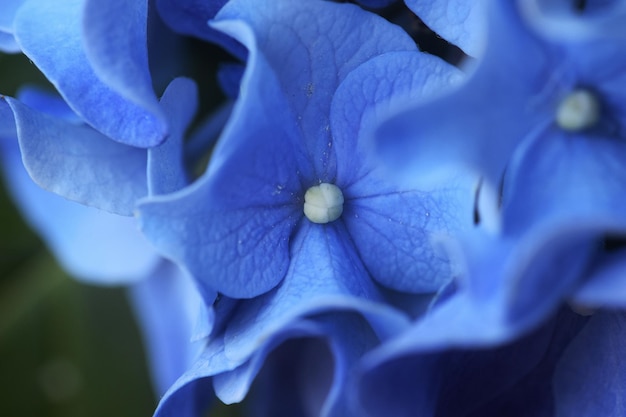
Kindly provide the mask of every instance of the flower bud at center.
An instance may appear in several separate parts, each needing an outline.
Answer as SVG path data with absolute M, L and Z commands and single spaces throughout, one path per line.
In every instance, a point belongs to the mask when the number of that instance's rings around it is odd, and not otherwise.
M 313 223 L 323 224 L 331 222 L 339 218 L 343 211 L 343 207 L 344 199 L 342 191 L 338 187 L 333 184 L 325 183 L 318 184 L 320 185 L 310 187 L 306 192 L 304 198 L 304 214 Z
M 571 92 L 562 100 L 557 109 L 556 120 L 558 126 L 564 130 L 574 132 L 581 131 L 594 126 L 600 120 L 600 104 L 597 95 L 588 90 L 582 89 L 578 89 Z

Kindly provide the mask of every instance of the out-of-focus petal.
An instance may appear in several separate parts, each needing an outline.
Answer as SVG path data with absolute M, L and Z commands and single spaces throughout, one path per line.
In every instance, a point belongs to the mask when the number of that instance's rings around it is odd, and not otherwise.
M 559 417 L 574 416 L 616 416 L 624 413 L 624 388 L 626 384 L 626 363 L 623 359 L 623 348 L 626 341 L 626 319 L 623 312 L 607 312 L 597 312 L 565 352 L 558 366 L 554 377 L 555 415 Z
M 596 262 L 595 267 L 589 272 L 588 276 L 579 288 L 575 292 L 572 297 L 572 304 L 586 308 L 626 308 L 626 253 L 622 250 L 619 251 L 599 257 Z
M 203 344 L 191 342 L 196 322 L 205 306 L 191 279 L 180 271 L 177 267 L 170 263 L 163 261 L 146 278 L 130 288 L 131 301 L 143 332 L 154 383 L 158 395 L 162 395 L 194 362 Z
M 626 18 L 626 4 L 620 1 L 586 1 L 583 10 L 579 10 L 571 1 L 563 0 L 516 0 L 521 13 L 533 29 L 545 36 L 564 41 L 573 41 L 595 39 L 605 39 L 626 38 L 626 29 L 622 23 Z
M 142 279 L 152 270 L 158 258 L 149 244 L 139 232 L 133 218 L 115 215 L 75 203 L 40 188 L 31 179 L 24 168 L 16 141 L 11 143 L 5 138 L 2 142 L 2 159 L 6 182 L 22 213 L 33 228 L 41 234 L 47 245 L 64 268 L 73 276 L 87 282 L 109 285 L 114 285 L 136 281 Z
M 379 151 L 395 169 L 403 169 L 407 175 L 416 175 L 427 170 L 439 170 L 443 167 L 464 165 L 485 174 L 485 181 L 496 189 L 506 165 L 517 144 L 533 129 L 540 129 L 554 120 L 553 112 L 558 100 L 552 93 L 572 82 L 567 78 L 552 76 L 563 53 L 546 44 L 530 33 L 508 2 L 490 1 L 488 10 L 490 14 L 488 31 L 489 39 L 484 56 L 464 83 L 450 93 L 432 101 L 417 104 L 412 108 L 408 108 L 381 125 L 378 135 Z
M 0 3 L 0 52 L 11 53 L 15 53 L 20 52 L 21 49 L 15 40 L 13 32 L 13 22 L 19 8 L 24 2 L 26 0 L 5 0 Z

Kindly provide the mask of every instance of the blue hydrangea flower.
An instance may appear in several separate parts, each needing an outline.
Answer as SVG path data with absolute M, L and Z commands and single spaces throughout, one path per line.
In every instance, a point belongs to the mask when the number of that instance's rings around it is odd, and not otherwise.
M 465 84 L 448 96 L 410 112 L 410 127 L 408 115 L 399 115 L 385 126 L 386 134 L 411 135 L 415 140 L 390 145 L 391 137 L 381 144 L 392 152 L 420 150 L 457 163 L 470 165 L 485 175 L 486 191 L 498 184 L 506 168 L 500 209 L 496 209 L 498 202 L 491 199 L 491 210 L 483 210 L 483 226 L 465 237 L 459 256 L 466 268 L 458 274 L 462 276 L 461 286 L 475 301 L 466 306 L 468 310 L 500 314 L 501 326 L 489 326 L 493 334 L 500 327 L 503 339 L 535 325 L 584 279 L 584 272 L 605 234 L 622 234 L 626 225 L 623 213 L 624 177 L 621 161 L 626 150 L 622 140 L 623 113 L 620 104 L 626 97 L 621 90 L 625 61 L 613 59 L 613 53 L 624 46 L 623 38 L 615 36 L 599 41 L 597 37 L 566 39 L 543 37 L 530 30 L 515 4 L 492 2 L 490 24 L 500 35 L 488 44 L 485 58 Z M 505 91 L 504 82 L 512 75 L 519 75 L 516 84 Z M 520 74 L 515 73 L 521 65 L 518 56 L 531 57 Z M 436 126 L 431 122 L 443 109 L 442 104 L 446 109 Z M 503 41 L 518 45 L 513 55 Z M 447 117 L 455 117 L 455 123 L 445 121 Z M 478 93 L 490 98 L 486 101 L 478 97 Z M 482 101 L 481 115 L 475 111 Z
M 430 243 L 432 233 L 451 231 L 469 221 L 471 188 L 453 184 L 439 189 L 418 189 L 392 182 L 370 162 L 355 132 L 367 120 L 361 112 L 363 106 L 348 96 L 335 97 L 334 92 L 342 81 L 363 62 L 387 52 L 416 50 L 414 44 L 401 30 L 355 7 L 318 4 L 303 6 L 294 1 L 279 11 L 256 12 L 256 6 L 230 2 L 220 13 L 214 26 L 230 34 L 248 47 L 250 55 L 241 95 L 207 172 L 199 182 L 177 194 L 155 198 L 140 205 L 140 218 L 145 233 L 163 252 L 183 265 L 207 287 L 232 297 L 249 298 L 269 291 L 282 281 L 289 267 L 290 245 L 298 235 L 320 230 L 329 235 L 324 239 L 338 239 L 361 259 L 353 268 L 365 267 L 376 281 L 397 290 L 416 292 L 434 290 L 449 278 L 447 260 L 435 252 Z M 303 214 L 306 191 L 321 184 L 333 184 L 343 196 L 343 213 L 340 218 L 325 225 L 317 225 Z M 416 77 L 424 77 L 422 89 L 436 89 L 427 83 L 450 78 L 435 62 L 423 57 L 424 63 L 414 62 L 425 67 Z M 329 20 L 291 27 L 286 22 L 301 18 L 306 13 L 324 13 L 326 8 L 347 23 L 335 25 Z M 374 100 L 385 91 L 376 92 L 377 72 L 387 70 L 383 60 L 368 73 L 364 69 L 360 77 L 371 77 L 371 84 L 354 88 L 349 94 L 356 94 L 359 87 Z M 296 30 L 301 40 L 297 42 L 286 34 Z M 368 25 L 368 31 L 353 29 L 347 22 L 358 28 Z M 248 22 L 252 26 L 249 30 L 239 20 Z M 388 244 L 378 246 L 382 238 Z M 371 254 L 379 251 L 375 260 Z
M 398 160 L 404 159 L 403 153 L 414 151 L 424 163 L 430 157 L 448 158 L 450 164 L 464 164 L 484 173 L 486 197 L 482 196 L 481 226 L 464 236 L 459 246 L 450 245 L 459 265 L 458 279 L 424 319 L 417 321 L 412 328 L 365 359 L 361 397 L 375 414 L 385 404 L 397 404 L 397 416 L 416 411 L 414 407 L 424 407 L 425 415 L 433 414 L 442 403 L 432 403 L 437 395 L 430 391 L 430 401 L 417 395 L 432 387 L 428 377 L 416 384 L 415 391 L 381 398 L 367 397 L 375 385 L 406 368 L 406 375 L 441 374 L 442 394 L 449 398 L 446 384 L 476 379 L 473 363 L 462 359 L 452 371 L 440 366 L 447 356 L 495 347 L 508 342 L 515 348 L 524 334 L 546 324 L 567 299 L 578 307 L 623 307 L 623 261 L 603 248 L 605 235 L 622 236 L 625 231 L 623 158 L 626 150 L 623 141 L 623 71 L 626 61 L 614 57 L 626 46 L 613 21 L 607 33 L 601 31 L 595 19 L 611 20 L 606 10 L 586 9 L 579 12 L 577 25 L 586 25 L 585 36 L 566 36 L 555 22 L 558 36 L 535 28 L 536 24 L 520 13 L 517 3 L 490 2 L 490 29 L 499 34 L 487 43 L 486 55 L 467 82 L 448 96 L 395 117 L 382 128 L 382 147 Z M 620 393 L 603 392 L 595 405 L 578 404 L 572 380 L 565 382 L 564 370 L 592 376 L 593 380 L 620 380 L 620 369 L 603 362 L 597 368 L 588 361 L 577 361 L 573 356 L 612 354 L 611 342 L 622 337 L 605 330 L 621 326 L 622 315 L 599 312 L 581 332 L 556 358 L 556 364 L 546 375 L 542 401 L 547 404 L 530 415 L 552 415 L 553 404 L 562 416 L 579 409 L 593 410 L 588 415 L 612 414 L 620 407 Z M 487 406 L 513 404 L 525 395 L 523 389 L 489 401 Z M 500 394 L 471 388 L 462 391 L 463 401 Z M 542 353 L 516 352 L 516 362 L 541 358 Z M 581 345 L 589 340 L 588 332 L 598 336 L 599 348 Z M 475 415 L 500 415 L 506 412 L 480 408 Z M 485 351 L 492 361 L 497 361 L 501 352 Z M 493 192 L 503 175 L 501 196 Z M 391 144 L 391 139 L 401 137 L 407 140 Z
M 354 6 L 327 3 L 231 1 L 221 10 L 212 26 L 234 37 L 249 49 L 248 62 L 237 102 L 207 170 L 197 182 L 177 193 L 146 198 L 139 206 L 139 218 L 145 233 L 162 252 L 188 269 L 210 295 L 217 291 L 224 294 L 216 304 L 216 327 L 199 361 L 170 389 L 161 402 L 156 415 L 194 415 L 208 400 L 208 385 L 212 384 L 221 400 L 228 403 L 242 401 L 271 351 L 288 340 L 302 338 L 322 339 L 331 350 L 335 365 L 328 395 L 322 397 L 323 415 L 345 415 L 349 402 L 344 394 L 355 363 L 364 352 L 407 326 L 407 315 L 387 305 L 384 293 L 376 283 L 412 293 L 434 291 L 450 278 L 448 260 L 435 251 L 432 240 L 439 233 L 453 233 L 471 225 L 475 179 L 448 178 L 446 184 L 422 182 L 422 189 L 395 179 L 368 158 L 366 136 L 376 119 L 404 101 L 420 100 L 458 81 L 461 73 L 437 59 L 419 53 L 404 31 Z M 326 205 L 306 196 L 307 191 L 337 198 L 337 187 L 344 203 Z M 339 324 L 356 311 L 359 319 L 350 318 L 351 325 Z M 310 21 L 310 15 L 325 15 L 329 20 Z M 318 316 L 331 311 L 334 315 L 322 321 Z M 339 216 L 333 209 L 341 205 Z

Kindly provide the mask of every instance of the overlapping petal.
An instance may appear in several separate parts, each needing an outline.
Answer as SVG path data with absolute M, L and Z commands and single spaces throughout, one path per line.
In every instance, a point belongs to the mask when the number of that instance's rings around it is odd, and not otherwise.
M 0 51 L 7 53 L 15 53 L 20 52 L 20 47 L 15 41 L 13 29 L 13 21 L 18 10 L 25 0 L 5 0 L 0 5 Z
M 143 109 L 164 126 L 163 116 L 152 87 L 152 79 L 148 63 L 147 39 L 148 21 L 148 0 L 116 0 L 104 2 L 85 0 L 82 6 L 82 31 L 85 55 L 94 72 L 102 83 L 133 104 Z M 136 138 L 148 144 L 150 138 Z M 163 128 L 155 123 L 152 129 Z M 136 120 L 135 124 L 140 125 L 144 120 Z
M 20 146 L 24 163 L 31 177 L 43 188 L 77 202 L 97 207 L 107 211 L 124 215 L 131 215 L 137 199 L 146 195 L 146 150 L 129 147 L 113 141 L 86 125 L 79 125 L 43 114 L 29 108 L 18 101 L 7 97 L 6 99 L 14 112 Z M 53 154 L 55 159 L 50 159 Z
M 451 93 L 431 102 L 418 104 L 413 108 L 401 112 L 382 125 L 379 132 L 379 151 L 397 168 L 404 168 L 409 175 L 418 173 L 410 170 L 413 166 L 419 171 L 440 169 L 447 165 L 457 166 L 463 164 L 484 174 L 488 182 L 496 187 L 513 150 L 526 134 L 535 129 L 540 129 L 554 120 L 553 110 L 561 96 L 557 93 L 570 86 L 571 81 L 564 77 L 558 63 L 564 52 L 543 42 L 530 32 L 508 2 L 489 2 L 488 41 L 484 55 L 466 81 Z
M 133 60 L 128 60 L 123 53 L 114 46 L 108 46 L 104 43 L 110 40 L 106 37 L 96 42 L 102 57 L 102 63 L 115 64 L 119 69 L 130 70 L 129 79 L 124 79 L 126 73 L 118 73 L 103 80 L 97 76 L 87 56 L 83 23 L 85 0 L 70 0 L 63 3 L 62 7 L 54 0 L 31 0 L 24 3 L 17 13 L 14 24 L 15 36 L 22 50 L 55 86 L 73 109 L 95 128 L 108 137 L 125 144 L 141 147 L 153 146 L 162 142 L 167 134 L 167 123 L 155 95 L 150 89 L 150 81 L 145 60 L 145 41 L 140 43 L 141 29 L 133 29 L 134 37 L 126 45 L 126 52 L 132 52 Z M 99 9 L 89 18 L 101 21 L 96 25 L 101 31 L 116 25 L 117 12 L 114 8 L 103 16 Z M 128 16 L 128 23 L 137 22 L 134 18 L 139 17 L 134 13 Z M 138 7 L 142 2 L 128 2 L 130 7 Z M 50 22 L 64 22 L 57 25 Z M 122 92 L 117 88 L 124 86 Z M 107 83 L 113 81 L 114 86 Z
M 294 0 L 279 3 L 267 0 L 261 1 L 231 1 L 219 12 L 213 25 L 229 34 L 251 49 L 253 45 L 234 30 L 228 29 L 223 22 L 230 20 L 242 20 L 248 23 L 254 32 L 259 51 L 266 59 L 280 84 L 292 112 L 297 118 L 297 124 L 304 145 L 315 168 L 315 175 L 322 181 L 331 181 L 335 168 L 334 154 L 327 148 L 332 141 L 329 129 L 330 107 L 334 92 L 348 73 L 364 62 L 382 53 L 397 50 L 416 50 L 415 44 L 405 32 L 374 14 L 368 13 L 353 5 L 318 2 L 302 2 Z M 324 15 L 325 19 L 310 19 L 311 15 Z
M 394 350 L 394 344 L 387 344 L 365 357 L 363 363 L 363 373 L 358 386 L 358 392 L 362 415 L 378 416 L 390 412 L 398 416 L 411 416 L 417 414 L 426 416 L 485 415 L 512 415 L 523 410 L 532 416 L 550 409 L 551 400 L 549 387 L 545 389 L 563 350 L 585 323 L 585 319 L 567 311 L 563 311 L 536 330 L 509 344 L 499 345 L 488 344 L 479 348 L 468 346 L 433 346 L 426 343 L 407 355 Z M 453 325 L 460 315 L 450 317 L 448 324 Z M 420 345 L 420 339 L 414 339 L 414 345 Z M 532 395 L 533 401 L 528 402 L 528 395 Z M 467 334 L 477 328 L 467 329 Z M 492 323 L 483 323 L 487 328 Z
M 624 368 L 623 351 L 626 335 L 626 324 L 623 312 L 599 312 L 591 318 L 588 324 L 564 353 L 558 366 L 554 377 L 555 415 L 559 417 L 574 415 L 584 416 L 607 415 L 618 415 L 624 411 L 623 396 L 623 388 L 626 383 L 626 372 Z
M 468 54 L 475 57 L 480 56 L 486 42 L 486 4 L 488 0 L 404 0 L 408 7 L 418 16 L 422 19 L 424 23 L 440 36 L 459 47 Z

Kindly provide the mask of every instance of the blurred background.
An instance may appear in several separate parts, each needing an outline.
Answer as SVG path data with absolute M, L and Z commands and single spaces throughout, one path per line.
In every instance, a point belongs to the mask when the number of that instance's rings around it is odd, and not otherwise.
M 23 221 L 11 201 L 2 182 L 0 192 L 0 416 L 14 417 L 53 416 L 151 416 L 156 404 L 143 353 L 142 343 L 123 289 L 88 286 L 78 283 L 63 272 L 38 238 Z M 25 81 L 45 85 L 45 80 L 25 56 L 0 54 L 0 94 L 14 95 L 17 87 Z

